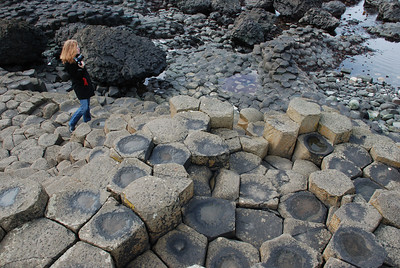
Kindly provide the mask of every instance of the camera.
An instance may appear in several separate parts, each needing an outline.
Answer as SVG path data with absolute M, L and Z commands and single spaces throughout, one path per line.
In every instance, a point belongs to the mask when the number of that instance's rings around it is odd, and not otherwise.
M 74 57 L 74 59 L 78 65 L 80 65 L 82 61 L 84 58 L 85 57 L 81 54 L 80 54 L 76 57 Z

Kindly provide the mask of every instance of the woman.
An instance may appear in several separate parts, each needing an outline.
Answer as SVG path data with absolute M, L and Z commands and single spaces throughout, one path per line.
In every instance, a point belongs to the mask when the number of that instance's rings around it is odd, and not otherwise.
M 72 81 L 72 88 L 80 102 L 80 106 L 76 112 L 73 115 L 69 122 L 69 128 L 70 132 L 74 131 L 77 123 L 83 115 L 83 121 L 87 122 L 91 120 L 90 109 L 90 97 L 94 95 L 94 88 L 91 81 L 90 77 L 85 67 L 85 63 L 82 61 L 76 59 L 80 54 L 80 49 L 76 40 L 67 40 L 64 44 L 60 57 L 61 60 L 65 67 L 66 72 L 69 74 Z

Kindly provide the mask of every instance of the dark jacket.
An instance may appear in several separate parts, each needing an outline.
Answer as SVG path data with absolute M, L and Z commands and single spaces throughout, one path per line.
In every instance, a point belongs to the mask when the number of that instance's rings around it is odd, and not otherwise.
M 84 99 L 88 99 L 92 96 L 94 96 L 94 88 L 88 72 L 87 72 L 86 68 L 81 68 L 75 63 L 71 64 L 67 62 L 66 64 L 65 62 L 65 69 L 66 71 L 70 76 L 72 83 L 72 88 L 75 92 L 76 95 L 79 100 Z

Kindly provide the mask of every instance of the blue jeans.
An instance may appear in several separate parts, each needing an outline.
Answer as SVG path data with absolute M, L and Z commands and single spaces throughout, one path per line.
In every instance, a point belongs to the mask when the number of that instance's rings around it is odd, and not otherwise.
M 86 122 L 90 121 L 91 120 L 90 109 L 89 104 L 90 106 L 90 99 L 83 99 L 78 101 L 80 101 L 80 106 L 76 112 L 74 113 L 69 122 L 70 127 L 75 128 L 75 126 L 81 117 L 83 116 L 83 121 Z

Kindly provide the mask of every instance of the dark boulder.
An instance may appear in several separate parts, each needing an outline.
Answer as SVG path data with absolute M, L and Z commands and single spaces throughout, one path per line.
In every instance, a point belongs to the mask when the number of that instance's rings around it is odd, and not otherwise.
M 322 4 L 322 9 L 327 11 L 337 18 L 340 18 L 342 14 L 346 11 L 346 6 L 343 2 L 339 1 L 331 1 Z
M 261 8 L 267 11 L 274 12 L 273 1 L 274 0 L 244 0 L 244 5 L 247 9 L 260 8 Z
M 321 7 L 323 1 L 321 0 L 275 0 L 274 3 L 274 7 L 282 16 L 287 17 L 291 19 L 297 20 L 301 18 L 308 10 L 314 7 Z
M 0 20 L 0 65 L 4 67 L 8 65 L 21 65 L 28 64 L 40 61 L 42 53 L 46 48 L 47 39 L 46 38 L 41 30 L 29 25 L 27 22 L 14 20 Z
M 252 46 L 259 43 L 270 40 L 277 34 L 279 28 L 275 25 L 276 19 L 276 15 L 259 8 L 255 8 L 249 11 L 243 12 L 236 19 L 233 27 L 231 33 L 231 37 L 234 42 L 241 45 Z
M 318 8 L 313 8 L 306 12 L 306 14 L 299 20 L 299 24 L 300 23 L 311 25 L 317 28 L 324 29 L 322 30 L 332 31 L 338 26 L 340 22 L 337 18 L 333 17 L 331 13 L 322 9 Z
M 195 14 L 199 13 L 208 14 L 211 12 L 211 0 L 178 0 L 177 3 L 177 7 L 182 11 L 185 13 L 190 14 Z
M 149 39 L 135 35 L 129 28 L 123 27 L 117 27 L 113 28 L 104 26 L 89 26 L 75 33 L 74 38 L 80 43 L 89 71 L 96 82 L 103 85 L 110 85 L 121 86 L 138 83 L 149 77 L 158 75 L 167 67 L 166 58 L 166 53 L 162 50 L 154 45 L 154 43 Z
M 241 9 L 240 1 L 238 0 L 211 0 L 211 5 L 212 9 L 214 12 L 218 12 L 225 15 L 233 16 L 237 14 L 238 13 L 240 13 Z
M 400 22 L 400 2 L 396 1 L 394 2 L 386 2 L 379 6 L 379 10 L 377 19 L 384 21 L 391 22 Z

